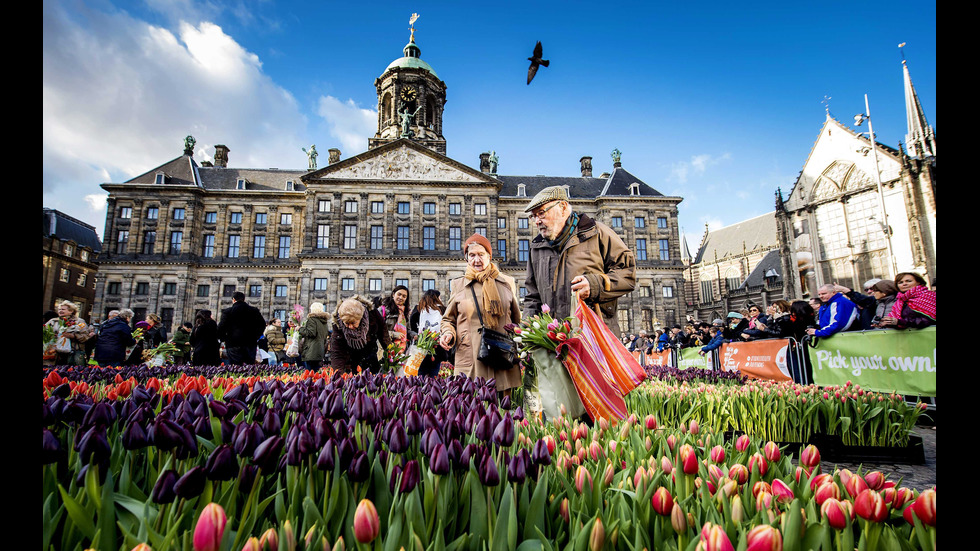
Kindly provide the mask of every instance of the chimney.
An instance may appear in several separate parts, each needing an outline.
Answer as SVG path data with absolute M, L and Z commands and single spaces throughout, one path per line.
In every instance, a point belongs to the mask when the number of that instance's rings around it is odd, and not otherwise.
M 228 154 L 230 150 L 227 146 L 223 145 L 215 145 L 214 164 L 215 167 L 219 167 L 226 168 L 228 161 Z
M 331 148 L 327 150 L 329 155 L 328 161 L 328 165 L 336 163 L 340 161 L 341 153 L 340 149 L 335 148 Z
M 580 158 L 581 169 L 581 173 L 582 177 L 592 177 L 592 156 L 584 156 Z
M 489 163 L 490 154 L 489 152 L 485 152 L 480 154 L 479 159 L 480 157 L 480 170 L 484 173 L 490 174 L 490 161 Z

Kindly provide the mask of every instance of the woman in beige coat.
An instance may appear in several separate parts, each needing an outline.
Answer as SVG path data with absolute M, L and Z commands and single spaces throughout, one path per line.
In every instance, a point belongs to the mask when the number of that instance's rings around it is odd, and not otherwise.
M 458 339 L 458 345 L 454 362 L 455 372 L 473 378 L 496 379 L 496 389 L 509 396 L 511 389 L 521 385 L 521 374 L 518 365 L 506 370 L 496 370 L 483 364 L 477 357 L 482 334 L 480 318 L 476 310 L 473 291 L 479 300 L 484 326 L 502 333 L 504 326 L 510 323 L 517 324 L 520 320 L 520 309 L 516 296 L 514 279 L 500 272 L 496 265 L 491 262 L 491 246 L 488 239 L 479 234 L 474 234 L 464 244 L 463 249 L 466 255 L 467 267 L 465 276 L 451 281 L 451 296 L 441 323 L 440 345 L 448 351 Z

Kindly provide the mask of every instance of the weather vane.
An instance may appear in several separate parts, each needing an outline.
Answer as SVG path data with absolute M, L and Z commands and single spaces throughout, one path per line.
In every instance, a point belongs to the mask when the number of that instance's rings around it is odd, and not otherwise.
M 414 33 L 415 31 L 414 26 L 414 22 L 419 18 L 419 14 L 415 13 L 413 13 L 410 18 L 410 28 L 411 34 L 410 41 L 414 43 Z
M 898 45 L 898 47 L 902 56 L 903 64 L 905 61 L 904 52 L 903 48 L 906 44 L 906 42 L 902 42 L 902 43 Z
M 828 115 L 829 115 L 829 100 L 833 98 L 830 97 L 825 95 L 823 100 L 820 102 L 825 104 L 825 109 Z

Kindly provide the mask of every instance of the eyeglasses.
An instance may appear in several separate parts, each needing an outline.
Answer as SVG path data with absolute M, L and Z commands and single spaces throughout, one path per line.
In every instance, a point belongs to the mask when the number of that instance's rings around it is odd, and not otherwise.
M 550 206 L 539 211 L 537 213 L 533 212 L 529 213 L 528 218 L 531 219 L 542 219 L 547 212 L 559 204 L 561 202 L 555 202 Z

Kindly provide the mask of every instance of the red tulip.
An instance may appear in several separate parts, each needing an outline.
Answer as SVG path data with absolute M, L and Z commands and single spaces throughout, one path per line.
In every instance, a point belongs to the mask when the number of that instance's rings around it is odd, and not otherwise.
M 711 450 L 709 456 L 710 460 L 715 463 L 723 463 L 725 458 L 725 451 L 723 447 L 719 445 L 715 445 Z
M 768 469 L 768 464 L 765 458 L 762 454 L 756 453 L 749 458 L 748 465 L 749 472 L 753 471 L 757 468 L 760 476 L 765 476 Z
M 690 444 L 685 444 L 680 447 L 678 457 L 682 465 L 682 469 L 685 474 L 696 474 L 698 471 L 698 460 L 694 449 Z
M 377 511 L 372 501 L 363 498 L 355 511 L 353 522 L 354 522 L 354 533 L 355 537 L 359 542 L 364 544 L 372 542 L 379 534 L 380 530 L 380 519 Z
M 828 498 L 823 503 L 820 508 L 821 513 L 828 521 L 831 527 L 838 530 L 844 529 L 847 525 L 849 514 L 842 502 L 832 498 Z
M 833 476 L 827 473 L 823 473 L 813 477 L 810 483 L 811 490 L 814 490 L 822 484 L 826 482 L 833 482 Z
M 738 463 L 733 465 L 729 470 L 728 477 L 735 481 L 740 485 L 746 483 L 749 476 L 749 472 L 747 468 L 743 465 Z
M 646 416 L 645 421 L 645 425 L 648 430 L 655 430 L 657 427 L 657 422 L 655 417 L 651 414 Z
M 779 479 L 774 479 L 771 485 L 774 497 L 776 498 L 778 502 L 785 504 L 791 502 L 795 496 L 791 488 L 786 483 Z
M 674 506 L 674 501 L 672 496 L 666 487 L 660 486 L 655 492 L 652 498 L 652 507 L 657 513 L 663 516 L 670 516 Z
M 778 529 L 770 525 L 762 524 L 750 530 L 747 535 L 747 551 L 781 551 L 783 547 L 782 536 Z
M 877 491 L 883 489 L 886 481 L 884 474 L 879 471 L 873 471 L 864 475 L 864 480 L 869 488 Z
M 707 551 L 734 551 L 734 548 L 724 529 L 719 525 L 708 522 L 704 524 L 700 536 L 700 541 L 697 548 Z
M 900 487 L 895 490 L 894 498 L 891 503 L 893 509 L 902 509 L 905 504 L 913 500 L 915 496 L 911 490 L 904 487 Z
M 814 496 L 818 506 L 822 506 L 823 502 L 831 498 L 839 500 L 840 498 L 840 491 L 838 486 L 834 482 L 831 481 L 822 483 L 815 491 Z
M 810 444 L 801 453 L 799 462 L 802 466 L 812 468 L 810 469 L 817 467 L 820 463 L 820 453 L 816 446 Z
M 200 515 L 194 532 L 193 543 L 193 547 L 195 551 L 218 551 L 222 540 L 227 519 L 226 514 L 222 506 L 213 502 L 207 504 Z
M 745 452 L 748 448 L 751 442 L 748 436 L 743 434 L 737 438 L 735 446 L 739 452 Z
M 854 512 L 863 519 L 874 522 L 880 522 L 884 520 L 888 517 L 889 510 L 881 495 L 873 490 L 865 489 L 854 499 Z
M 936 491 L 934 488 L 923 491 L 915 501 L 912 506 L 915 514 L 923 523 L 933 527 L 936 527 Z
M 766 443 L 763 449 L 763 453 L 768 460 L 772 462 L 776 462 L 780 460 L 781 456 L 781 452 L 777 444 L 771 441 Z
M 855 498 L 869 488 L 864 479 L 861 476 L 855 475 L 848 479 L 844 486 L 844 488 L 851 497 L 851 498 Z

